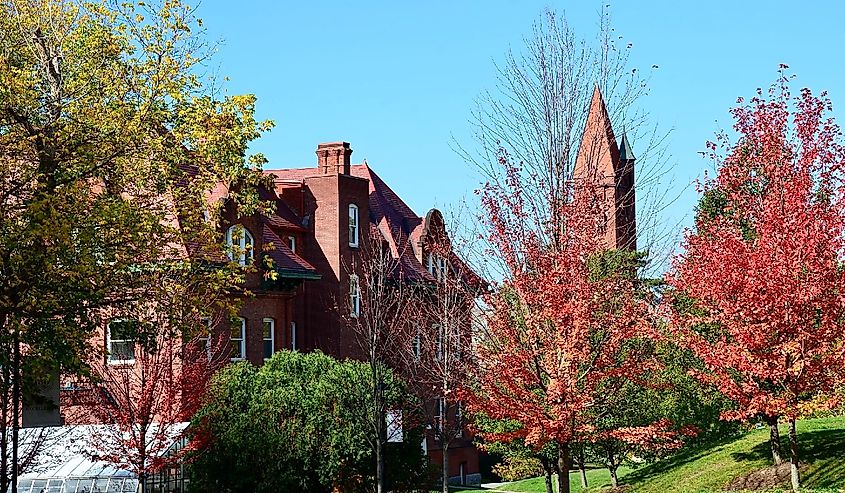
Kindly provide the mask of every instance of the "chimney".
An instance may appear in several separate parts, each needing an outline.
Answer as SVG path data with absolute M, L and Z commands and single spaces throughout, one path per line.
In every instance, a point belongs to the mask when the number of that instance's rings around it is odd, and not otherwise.
M 319 143 L 316 152 L 317 156 L 318 166 L 322 174 L 341 174 L 350 175 L 350 158 L 352 151 L 348 142 Z

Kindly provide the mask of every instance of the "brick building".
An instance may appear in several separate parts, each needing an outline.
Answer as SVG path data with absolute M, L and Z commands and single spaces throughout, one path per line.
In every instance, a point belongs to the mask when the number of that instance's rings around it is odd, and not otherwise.
M 380 234 L 395 257 L 403 280 L 407 282 L 436 282 L 436 265 L 429 261 L 429 237 L 446 233 L 441 214 L 433 209 L 422 217 L 413 212 L 391 188 L 366 164 L 352 164 L 349 142 L 318 144 L 316 165 L 312 167 L 265 171 L 272 178 L 273 188 L 260 191 L 262 199 L 274 203 L 274 214 L 237 218 L 236 211 L 227 206 L 223 216 L 226 239 L 236 251 L 243 251 L 235 260 L 261 267 L 248 275 L 245 286 L 253 295 L 243 299 L 239 322 L 232 329 L 231 341 L 234 358 L 248 360 L 258 366 L 275 351 L 285 348 L 306 351 L 318 349 L 337 358 L 356 357 L 355 336 L 338 315 L 338 307 L 354 303 L 354 284 L 349 266 L 373 234 Z M 468 432 L 449 446 L 449 474 L 456 482 L 478 481 L 478 453 Z M 433 462 L 441 463 L 439 442 L 430 437 L 425 445 Z M 268 280 L 264 274 L 268 264 L 268 256 L 277 275 L 277 280 Z M 452 253 L 451 259 L 460 262 Z

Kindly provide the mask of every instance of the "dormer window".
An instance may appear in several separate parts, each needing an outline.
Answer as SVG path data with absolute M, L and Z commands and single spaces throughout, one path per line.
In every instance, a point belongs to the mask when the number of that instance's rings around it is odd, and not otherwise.
M 359 211 L 357 205 L 353 204 L 350 204 L 348 209 L 349 215 L 349 247 L 359 247 Z
M 228 249 L 227 253 L 231 261 L 235 261 L 244 266 L 253 260 L 253 248 L 254 242 L 251 233 L 241 225 L 233 225 L 226 231 L 226 242 Z
M 289 236 L 287 237 L 288 241 L 288 246 L 293 253 L 296 253 L 296 240 L 295 236 Z

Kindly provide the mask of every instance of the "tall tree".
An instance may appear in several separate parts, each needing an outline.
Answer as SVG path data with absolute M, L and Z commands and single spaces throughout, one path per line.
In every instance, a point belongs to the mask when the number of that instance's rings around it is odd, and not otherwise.
M 692 303 L 695 309 L 675 310 L 675 321 L 684 343 L 702 359 L 707 369 L 698 376 L 718 389 L 737 404 L 737 410 L 722 412 L 723 419 L 746 420 L 757 416 L 786 417 L 789 427 L 792 486 L 796 491 L 800 485 L 799 462 L 795 422 L 806 410 L 808 402 L 825 404 L 818 397 L 832 389 L 845 361 L 845 300 L 842 290 L 844 271 L 841 260 L 845 239 L 845 198 L 843 194 L 845 154 L 839 128 L 828 114 L 832 104 L 824 95 L 814 96 L 808 88 L 793 97 L 782 65 L 781 76 L 765 96 L 761 89 L 747 104 L 740 98 L 732 111 L 738 136 L 734 143 L 725 135 L 707 146 L 717 166 L 717 176 L 703 184 L 703 195 L 710 198 L 707 214 L 699 214 L 694 232 L 689 230 L 669 281 L 677 290 L 676 305 Z
M 432 226 L 429 236 L 426 263 L 434 279 L 434 283 L 419 283 L 416 287 L 410 310 L 414 323 L 407 327 L 410 344 L 399 353 L 405 357 L 401 368 L 410 388 L 418 398 L 421 405 L 420 414 L 431 431 L 432 437 L 441 446 L 441 488 L 444 493 L 449 492 L 449 454 L 451 445 L 467 433 L 464 404 L 459 393 L 467 384 L 473 358 L 472 350 L 473 320 L 477 297 L 483 287 L 482 282 L 453 251 L 444 231 Z
M 23 389 L 35 388 L 61 368 L 70 372 L 84 369 L 98 321 L 90 314 L 129 303 L 148 282 L 152 264 L 216 279 L 214 286 L 231 286 L 234 280 L 218 270 L 212 276 L 205 267 L 213 256 L 203 250 L 220 241 L 212 221 L 205 221 L 203 211 L 216 218 L 216 204 L 206 204 L 206 197 L 216 184 L 223 183 L 230 197 L 247 207 L 258 204 L 249 184 L 261 179 L 255 171 L 264 161 L 260 155 L 246 157 L 248 144 L 271 125 L 254 119 L 254 96 L 217 97 L 202 83 L 201 68 L 209 53 L 193 8 L 176 0 L 145 2 L 79 2 L 56 0 L 11 0 L 0 3 L 0 328 L 0 365 L 11 374 L 1 382 L 11 386 L 11 418 L 0 425 L 11 425 L 12 463 L 1 463 L 0 491 L 15 481 L 18 422 Z
M 505 149 L 511 163 L 520 165 L 519 177 L 527 194 L 526 201 L 531 211 L 523 219 L 551 246 L 562 229 L 546 228 L 549 222 L 561 225 L 560 207 L 569 194 L 586 129 L 591 99 L 596 88 L 600 90 L 607 105 L 609 121 L 615 131 L 621 130 L 636 143 L 638 151 L 636 197 L 640 230 L 638 242 L 654 256 L 669 252 L 676 242 L 671 237 L 674 229 L 663 226 L 660 212 L 673 200 L 659 184 L 668 171 L 665 143 L 666 135 L 650 124 L 648 112 L 643 110 L 643 99 L 648 93 L 649 72 L 633 67 L 629 58 L 634 45 L 623 40 L 613 28 L 610 9 L 606 7 L 601 10 L 597 32 L 593 35 L 576 33 L 563 14 L 548 9 L 536 22 L 522 44 L 507 53 L 503 62 L 496 64 L 497 81 L 495 86 L 480 96 L 470 121 L 474 142 L 455 142 L 456 151 L 489 182 L 504 186 L 510 177 L 499 161 L 499 149 Z M 491 278 L 501 277 L 507 269 L 499 256 L 474 251 L 473 268 Z M 474 242 L 468 246 L 483 251 L 488 245 L 483 242 Z
M 391 391 L 386 375 L 391 367 L 397 367 L 402 361 L 399 355 L 410 346 L 408 334 L 408 310 L 412 300 L 412 288 L 404 273 L 399 256 L 394 256 L 389 246 L 377 229 L 373 228 L 361 239 L 359 251 L 346 266 L 346 272 L 349 283 L 348 297 L 337 302 L 337 312 L 343 322 L 353 335 L 357 355 L 367 364 L 354 367 L 360 371 L 366 371 L 362 378 L 369 383 L 371 391 L 366 394 L 371 400 L 358 408 L 361 414 L 358 418 L 372 430 L 367 439 L 373 449 L 376 462 L 376 484 L 378 493 L 386 492 L 385 450 L 388 440 L 387 414 L 390 410 L 384 396 Z
M 468 397 L 473 410 L 487 414 L 490 418 L 511 420 L 521 425 L 517 430 L 486 435 L 487 439 L 506 441 L 521 438 L 530 446 L 539 448 L 553 441 L 559 449 L 559 487 L 561 492 L 569 491 L 570 448 L 573 443 L 585 441 L 595 427 L 593 409 L 603 398 L 608 386 L 619 379 L 637 381 L 657 364 L 633 342 L 650 338 L 654 329 L 646 300 L 642 299 L 629 273 L 616 269 L 597 275 L 592 263 L 603 254 L 602 218 L 604 203 L 598 199 L 600 190 L 587 176 L 561 207 L 558 215 L 565 226 L 554 248 L 524 220 L 531 208 L 517 171 L 504 151 L 500 151 L 501 163 L 508 168 L 508 186 L 488 185 L 482 193 L 489 238 L 508 267 L 508 275 L 490 298 L 486 332 L 477 345 L 476 383 Z M 618 438 L 634 441 L 638 439 L 638 427 L 625 430 Z M 559 227 L 554 223 L 546 223 L 546 229 Z

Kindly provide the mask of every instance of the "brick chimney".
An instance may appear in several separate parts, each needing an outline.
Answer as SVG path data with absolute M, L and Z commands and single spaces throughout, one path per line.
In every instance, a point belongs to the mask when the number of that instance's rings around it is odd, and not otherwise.
M 319 143 L 316 151 L 318 166 L 322 174 L 339 174 L 350 175 L 350 158 L 352 151 L 348 142 Z

